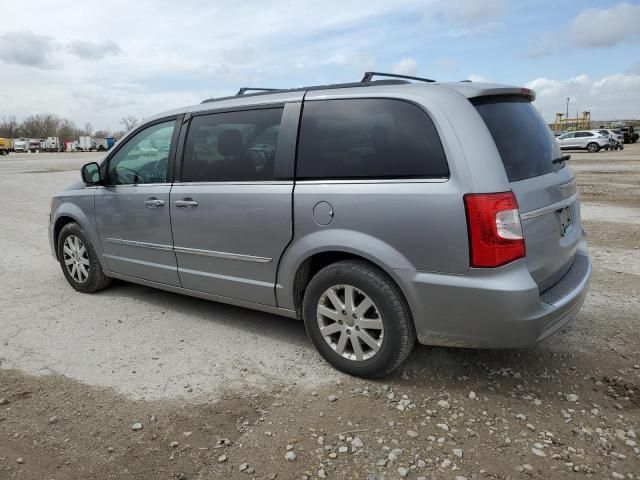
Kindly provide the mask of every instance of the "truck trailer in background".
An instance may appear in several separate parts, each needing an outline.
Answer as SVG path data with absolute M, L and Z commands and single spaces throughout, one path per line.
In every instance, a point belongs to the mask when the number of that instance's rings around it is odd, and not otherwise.
M 0 155 L 8 155 L 12 150 L 13 152 L 13 143 L 12 139 L 8 138 L 0 138 Z
M 29 139 L 23 138 L 18 138 L 20 139 L 15 139 L 13 142 L 13 146 L 14 152 L 19 153 L 27 153 L 29 150 Z
M 44 142 L 44 146 L 43 150 L 47 152 L 60 152 L 61 150 L 61 145 L 60 141 L 58 137 L 47 137 Z
M 108 137 L 106 138 L 101 138 L 95 139 L 96 145 L 98 151 L 106 151 L 111 149 L 115 142 L 113 137 Z
M 89 151 L 96 150 L 96 143 L 94 139 L 93 139 L 89 136 L 80 136 L 79 139 L 78 143 L 77 150 L 84 151 Z

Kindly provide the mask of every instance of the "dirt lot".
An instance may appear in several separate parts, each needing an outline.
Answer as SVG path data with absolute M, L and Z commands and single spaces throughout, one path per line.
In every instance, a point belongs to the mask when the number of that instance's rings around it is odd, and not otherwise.
M 0 196 L 4 206 L 0 221 L 0 421 L 0 479 L 210 479 L 229 478 L 452 479 L 564 478 L 640 479 L 640 190 L 640 144 L 620 152 L 572 153 L 571 166 L 577 171 L 583 202 L 583 224 L 589 235 L 594 268 L 590 297 L 575 321 L 562 332 L 533 348 L 516 351 L 487 351 L 418 347 L 400 371 L 379 381 L 363 381 L 336 373 L 315 354 L 300 322 L 122 283 L 90 297 L 71 290 L 48 251 L 46 227 L 50 194 L 78 177 L 78 167 L 96 154 L 12 155 L 0 158 Z

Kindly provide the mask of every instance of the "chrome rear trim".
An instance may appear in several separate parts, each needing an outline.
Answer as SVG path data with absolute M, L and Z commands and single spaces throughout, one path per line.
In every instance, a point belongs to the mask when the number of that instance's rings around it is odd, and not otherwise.
M 538 209 L 532 210 L 528 212 L 519 214 L 522 221 L 528 220 L 537 217 L 544 215 L 548 213 L 556 211 L 571 205 L 578 199 L 578 193 L 576 193 L 571 196 L 558 202 L 552 204 Z

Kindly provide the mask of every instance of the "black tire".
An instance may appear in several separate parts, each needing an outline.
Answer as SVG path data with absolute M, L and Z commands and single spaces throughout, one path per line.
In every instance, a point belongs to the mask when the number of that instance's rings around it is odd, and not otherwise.
M 587 150 L 591 153 L 595 153 L 599 151 L 601 147 L 596 143 L 594 142 L 592 142 L 587 145 Z
M 111 282 L 111 278 L 105 276 L 97 255 L 88 237 L 83 229 L 76 223 L 72 222 L 63 227 L 58 237 L 57 245 L 58 259 L 64 275 L 71 286 L 76 290 L 85 293 L 94 293 L 107 287 Z M 89 263 L 88 275 L 85 281 L 81 282 L 75 279 L 68 270 L 66 265 L 64 248 L 67 237 L 76 236 L 82 243 L 86 250 L 86 258 Z
M 337 369 L 348 374 L 365 378 L 374 378 L 382 376 L 397 368 L 409 355 L 416 343 L 416 335 L 410 311 L 400 291 L 393 281 L 381 270 L 368 262 L 356 260 L 346 260 L 329 265 L 318 272 L 311 280 L 305 292 L 303 304 L 303 316 L 308 335 L 322 356 Z M 337 285 L 350 285 L 370 297 L 380 314 L 384 330 L 383 339 L 378 351 L 370 358 L 358 361 L 345 358 L 336 352 L 327 342 L 319 330 L 317 309 L 321 298 L 328 289 Z

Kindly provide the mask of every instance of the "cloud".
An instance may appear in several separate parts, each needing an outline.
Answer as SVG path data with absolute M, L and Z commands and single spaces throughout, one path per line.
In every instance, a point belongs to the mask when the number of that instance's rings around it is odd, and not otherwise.
M 555 112 L 564 112 L 566 108 L 566 97 L 570 98 L 569 110 L 571 115 L 575 115 L 576 111 L 591 110 L 593 119 L 600 120 L 620 119 L 637 117 L 640 107 L 640 97 L 636 94 L 640 89 L 640 74 L 613 73 L 594 80 L 585 74 L 579 75 L 562 80 L 551 79 L 543 77 L 528 82 L 525 86 L 532 89 L 536 92 L 536 106 L 542 110 L 545 117 L 548 121 L 552 120 Z
M 467 76 L 467 79 L 473 81 L 471 82 L 485 83 L 490 81 L 488 77 L 472 73 L 471 74 Z
M 44 69 L 51 69 L 59 66 L 52 58 L 56 45 L 54 41 L 51 37 L 35 34 L 30 31 L 17 31 L 15 32 L 8 32 L 0 36 L 0 60 L 8 64 L 13 64 Z
M 393 65 L 392 69 L 392 73 L 403 75 L 417 75 L 418 71 L 418 65 L 416 60 L 412 58 L 408 57 L 402 59 Z
M 507 0 L 448 0 L 442 8 L 442 12 L 450 19 L 460 24 L 467 26 L 474 26 L 480 23 L 484 23 L 487 19 L 492 20 L 500 16 L 504 15 L 507 9 Z
M 607 9 L 597 8 L 590 8 L 583 11 L 574 19 L 569 30 L 569 39 L 574 46 L 583 48 L 610 47 L 626 41 L 630 41 L 640 37 L 640 5 L 634 5 L 624 2 Z
M 98 43 L 89 41 L 77 40 L 73 40 L 68 44 L 67 49 L 70 53 L 82 59 L 89 60 L 101 60 L 107 56 L 112 55 L 119 55 L 122 51 L 120 47 L 114 42 L 110 40 Z

